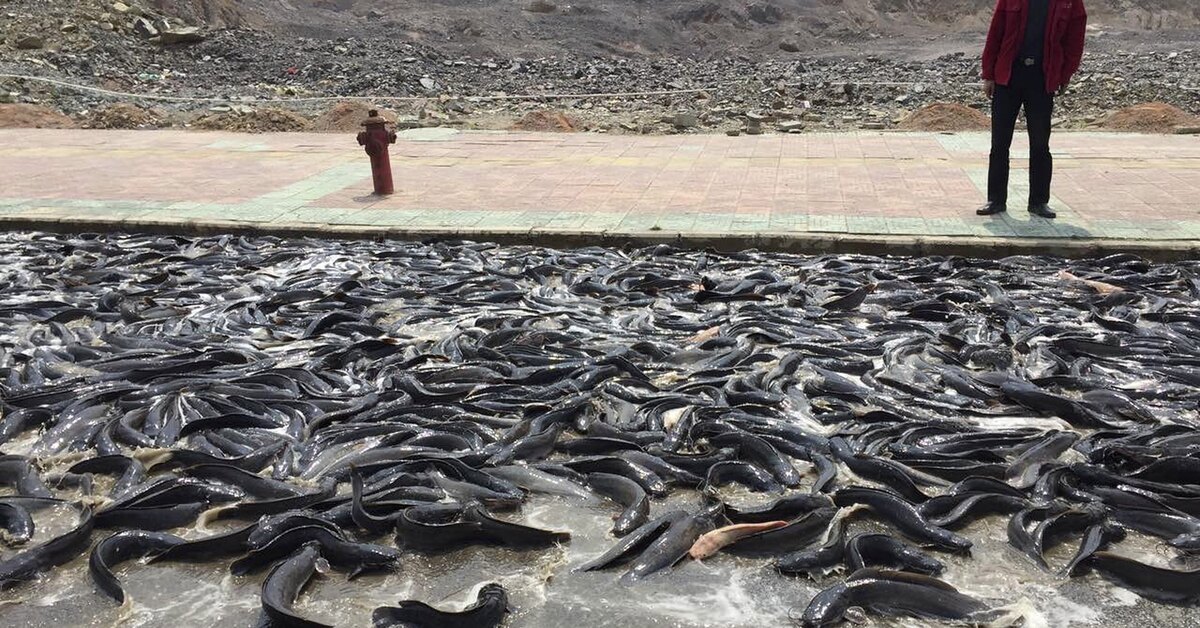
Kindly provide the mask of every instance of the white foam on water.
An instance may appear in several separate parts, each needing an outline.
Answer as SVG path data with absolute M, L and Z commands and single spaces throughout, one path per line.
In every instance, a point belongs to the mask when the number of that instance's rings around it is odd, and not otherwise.
M 1109 586 L 1105 592 L 1115 603 L 1116 606 L 1121 606 L 1130 607 L 1138 605 L 1142 598 L 1137 593 L 1121 587 Z

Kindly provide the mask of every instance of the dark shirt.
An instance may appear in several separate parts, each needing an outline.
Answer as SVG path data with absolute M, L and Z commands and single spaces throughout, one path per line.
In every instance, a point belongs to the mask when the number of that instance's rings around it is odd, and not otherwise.
M 1040 63 L 1044 53 L 1044 44 L 1050 0 L 1028 0 L 1028 10 L 1025 34 L 1018 58 L 1018 64 L 1023 64 L 1025 58 L 1032 58 Z

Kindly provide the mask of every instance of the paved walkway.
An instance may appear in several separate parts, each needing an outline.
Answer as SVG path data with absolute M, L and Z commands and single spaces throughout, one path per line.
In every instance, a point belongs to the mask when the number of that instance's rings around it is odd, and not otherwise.
M 690 245 L 755 246 L 804 251 L 942 252 L 980 254 L 1038 251 L 1078 254 L 1130 249 L 1166 257 L 1200 257 L 1200 141 L 1198 137 L 1067 133 L 1056 134 L 1055 222 L 1031 217 L 1022 209 L 1027 192 L 1026 161 L 1014 160 L 1011 214 L 983 220 L 972 213 L 982 203 L 988 146 L 986 134 L 878 133 L 777 135 L 735 137 L 691 135 L 653 137 L 562 134 L 466 133 L 429 129 L 403 133 L 392 154 L 398 193 L 385 199 L 371 196 L 368 161 L 351 134 L 241 134 L 168 131 L 86 131 L 0 130 L 0 224 L 9 228 L 162 230 L 212 233 L 224 231 L 407 237 L 447 236 L 566 245 L 607 241 L 680 241 Z M 1026 153 L 1019 138 L 1014 155 Z

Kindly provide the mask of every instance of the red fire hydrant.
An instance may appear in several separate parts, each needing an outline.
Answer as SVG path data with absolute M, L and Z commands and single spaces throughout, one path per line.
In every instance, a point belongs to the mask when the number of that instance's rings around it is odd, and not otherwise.
M 395 131 L 387 128 L 388 121 L 381 116 L 377 110 L 369 110 L 369 116 L 362 124 L 366 129 L 358 134 L 357 140 L 360 145 L 365 147 L 365 151 L 370 157 L 375 195 L 389 195 L 394 192 L 392 172 L 388 150 L 388 145 L 396 143 L 397 137 Z

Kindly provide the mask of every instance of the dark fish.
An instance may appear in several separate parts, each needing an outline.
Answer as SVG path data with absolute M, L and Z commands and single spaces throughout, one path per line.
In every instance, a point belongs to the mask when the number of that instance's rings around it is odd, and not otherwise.
M 507 594 L 501 585 L 496 583 L 487 583 L 481 587 L 473 604 L 458 612 L 442 611 L 418 601 L 402 601 L 395 607 L 378 607 L 373 611 L 372 620 L 375 628 L 419 627 L 424 628 L 496 628 L 501 625 L 506 614 L 510 612 Z
M 929 575 L 935 575 L 944 571 L 945 565 L 934 558 L 891 537 L 881 534 L 859 534 L 852 537 L 846 542 L 845 557 L 847 567 L 853 571 L 868 567 L 877 567 L 902 571 L 909 571 Z
M 705 533 L 715 529 L 715 520 L 716 512 L 706 510 L 693 514 L 689 514 L 682 518 L 672 522 L 641 553 L 621 579 L 623 583 L 630 584 L 674 565 L 685 557 L 698 538 Z
M 263 582 L 261 592 L 261 602 L 263 613 L 269 620 L 271 626 L 285 628 L 330 628 L 330 625 L 308 620 L 296 615 L 292 607 L 302 591 L 324 560 L 321 556 L 320 548 L 317 543 L 306 543 L 292 555 L 275 565 Z
M 1101 523 L 1090 526 L 1085 533 L 1078 550 L 1071 560 L 1059 571 L 1060 575 L 1075 577 L 1087 569 L 1087 562 L 1095 552 L 1106 549 L 1111 544 L 1123 540 L 1126 535 L 1123 529 L 1117 526 L 1109 525 Z
M 73 530 L 39 545 L 25 550 L 7 559 L 0 562 L 0 589 L 8 588 L 22 581 L 32 579 L 41 571 L 69 562 L 86 550 L 90 535 L 94 527 L 95 519 L 90 508 L 84 507 L 81 512 L 79 522 Z
M 726 504 L 724 511 L 727 518 L 736 523 L 759 523 L 780 520 L 790 520 L 819 509 L 832 506 L 833 502 L 829 497 L 822 495 L 789 495 L 775 500 L 763 506 L 746 508 Z
M 776 481 L 788 487 L 798 487 L 801 482 L 801 476 L 793 466 L 772 446 L 762 439 L 750 434 L 739 431 L 731 431 L 709 437 L 709 442 L 717 447 L 728 447 L 735 448 L 744 458 L 757 464 L 768 470 Z
M 785 554 L 777 558 L 774 564 L 776 569 L 781 572 L 791 574 L 820 572 L 834 569 L 842 563 L 845 552 L 846 530 L 846 520 L 836 516 L 828 531 L 828 538 L 825 543 L 816 548 L 801 550 Z
M 245 501 L 220 509 L 215 516 L 217 520 L 228 519 L 253 519 L 263 516 L 311 506 L 332 497 L 336 491 L 337 481 L 332 478 L 324 478 L 314 490 L 288 497 L 254 501 Z
M 807 513 L 789 522 L 787 526 L 746 536 L 725 547 L 724 552 L 742 556 L 777 556 L 783 553 L 795 551 L 808 545 L 820 537 L 828 528 L 837 511 L 834 507 L 822 507 Z
M 111 570 L 115 565 L 128 560 L 153 556 L 183 543 L 183 539 L 175 535 L 137 530 L 127 530 L 112 535 L 97 543 L 92 549 L 89 559 L 89 573 L 97 588 L 122 605 L 126 598 L 123 588 Z
M 704 486 L 720 486 L 731 483 L 737 483 L 755 491 L 776 493 L 784 491 L 784 487 L 780 484 L 769 474 L 758 466 L 748 462 L 730 460 L 716 463 L 710 467 L 704 480 Z
M 478 523 L 481 536 L 497 544 L 515 548 L 530 548 L 541 547 L 568 542 L 570 538 L 570 533 L 545 530 L 513 523 L 496 518 L 489 513 L 479 504 L 470 504 L 463 511 L 464 519 L 469 522 Z
M 847 611 L 852 607 L 859 607 L 878 615 L 960 621 L 967 620 L 985 613 L 989 608 L 985 603 L 961 593 L 949 584 L 924 575 L 867 568 L 856 572 L 843 583 L 836 584 L 818 593 L 805 609 L 801 617 L 801 625 L 808 627 L 833 626 L 845 621 Z
M 603 473 L 592 473 L 587 476 L 588 485 L 594 490 L 624 507 L 624 509 L 615 519 L 612 532 L 616 537 L 622 537 L 644 524 L 648 519 L 650 508 L 650 499 L 640 485 L 626 477 Z
M 0 497 L 0 540 L 9 545 L 18 545 L 26 543 L 33 537 L 35 526 L 31 513 L 57 504 L 66 503 L 56 499 L 47 498 L 10 496 L 12 497 Z
M 385 546 L 350 542 L 336 536 L 323 527 L 304 526 L 285 531 L 260 548 L 255 549 L 244 557 L 232 563 L 230 572 L 236 575 L 245 575 L 257 571 L 290 554 L 307 543 L 317 543 L 323 556 L 335 567 L 349 571 L 351 580 L 362 573 L 392 569 L 399 561 L 401 554 L 398 550 Z
M 53 498 L 52 494 L 42 481 L 36 470 L 28 459 L 22 456 L 10 455 L 0 455 L 0 485 L 9 486 L 15 489 L 17 495 L 30 497 Z
M 681 510 L 669 512 L 642 525 L 624 537 L 614 546 L 598 557 L 578 567 L 576 571 L 588 571 L 599 570 L 625 563 L 637 556 L 653 543 L 667 528 L 684 520 L 689 517 L 688 513 Z
M 1083 563 L 1096 571 L 1105 578 L 1146 598 L 1160 603 L 1192 606 L 1200 602 L 1200 570 L 1186 571 L 1178 571 L 1151 566 L 1129 558 L 1103 551 L 1096 551 Z
M 150 557 L 148 562 L 154 562 L 160 560 L 175 560 L 179 561 L 194 560 L 210 560 L 215 557 L 225 557 L 243 554 L 249 547 L 248 540 L 259 524 L 252 524 L 226 533 L 213 535 L 208 537 L 186 541 L 172 546 L 155 555 Z
M 841 507 L 857 504 L 866 505 L 877 515 L 900 532 L 916 541 L 952 552 L 968 553 L 973 545 L 971 541 L 950 531 L 932 524 L 923 518 L 913 505 L 897 495 L 882 490 L 856 487 L 839 489 L 834 498 L 835 504 Z

